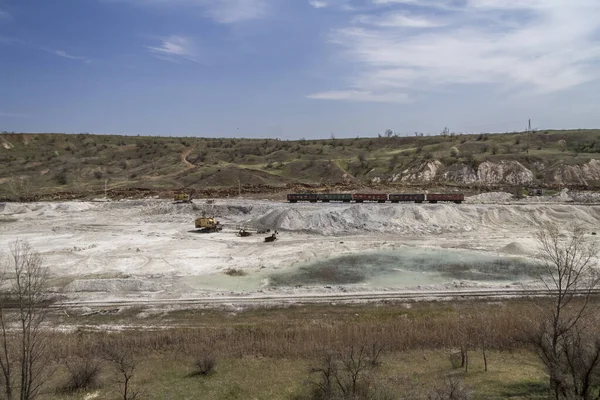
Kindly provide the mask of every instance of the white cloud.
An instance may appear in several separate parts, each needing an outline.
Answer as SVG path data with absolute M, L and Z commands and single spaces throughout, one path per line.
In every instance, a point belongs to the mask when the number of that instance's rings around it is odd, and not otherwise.
M 0 20 L 6 19 L 10 19 L 12 18 L 11 14 L 6 11 L 0 9 Z
M 318 8 L 323 8 L 327 7 L 328 4 L 324 1 L 314 0 L 313 1 L 309 1 L 309 4 L 315 8 L 320 9 Z
M 146 46 L 147 49 L 157 58 L 167 61 L 174 62 L 178 62 L 178 60 L 183 59 L 195 62 L 200 62 L 196 59 L 197 53 L 196 47 L 191 39 L 182 36 L 172 35 L 160 40 L 160 45 L 156 46 Z
M 452 85 L 485 85 L 484 90 L 499 90 L 505 92 L 549 93 L 569 89 L 577 85 L 600 78 L 598 63 L 600 59 L 600 20 L 596 17 L 600 12 L 600 0 L 468 0 L 461 9 L 436 13 L 420 8 L 411 8 L 411 14 L 407 14 L 402 4 L 425 4 L 425 0 L 373 0 L 374 3 L 389 5 L 384 11 L 378 9 L 377 14 L 354 17 L 347 26 L 332 32 L 330 41 L 339 48 L 342 63 L 353 65 L 353 73 L 347 77 L 351 90 L 342 89 L 309 96 L 313 98 L 346 100 L 361 98 L 365 101 L 387 101 L 394 98 L 390 91 L 396 91 L 401 94 L 424 90 L 431 91 L 446 90 Z M 446 1 L 445 6 L 454 6 L 454 1 Z M 355 92 L 368 94 L 350 95 Z M 326 96 L 333 93 L 339 96 Z
M 446 24 L 442 21 L 420 16 L 411 15 L 404 12 L 395 12 L 391 13 L 387 13 L 382 16 L 366 15 L 361 15 L 355 18 L 355 22 L 374 25 L 382 27 L 400 27 L 423 28 L 427 28 L 438 27 Z
M 62 50 L 57 50 L 43 49 L 53 54 L 63 58 L 67 58 L 68 59 L 81 61 L 85 63 L 90 63 L 91 61 L 86 57 L 80 56 L 76 56 L 68 53 Z
M 341 100 L 366 102 L 378 102 L 401 103 L 406 103 L 410 101 L 409 96 L 403 93 L 395 92 L 389 92 L 387 93 L 383 92 L 375 93 L 363 90 L 339 90 L 337 91 L 325 91 L 309 95 L 308 98 L 324 100 Z
M 407 6 L 412 6 L 424 8 L 437 9 L 443 9 L 450 10 L 455 9 L 461 5 L 465 0 L 372 0 L 372 4 L 379 6 L 388 6 L 388 7 L 400 5 Z M 503 1 L 505 0 L 498 0 Z M 522 0 L 527 1 L 529 0 Z

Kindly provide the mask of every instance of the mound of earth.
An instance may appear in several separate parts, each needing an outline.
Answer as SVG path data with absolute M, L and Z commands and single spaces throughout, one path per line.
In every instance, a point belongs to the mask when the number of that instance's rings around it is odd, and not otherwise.
M 487 193 L 484 193 L 472 196 L 466 198 L 465 201 L 469 203 L 500 203 L 509 201 L 513 199 L 513 195 L 509 193 L 503 192 L 491 192 Z
M 512 242 L 507 245 L 501 248 L 500 251 L 507 254 L 516 255 L 520 255 L 527 254 L 528 252 L 526 248 L 522 245 L 516 242 Z
M 532 205 L 493 205 L 474 205 L 462 206 L 446 204 L 421 204 L 391 205 L 369 204 L 335 205 L 309 205 L 303 204 L 298 206 L 276 207 L 259 216 L 255 216 L 248 221 L 258 226 L 264 226 L 283 231 L 294 231 L 327 235 L 356 234 L 371 232 L 415 235 L 469 232 L 480 229 L 497 229 L 510 231 L 538 226 L 542 223 L 555 223 L 561 225 L 576 219 L 582 223 L 597 226 L 600 222 L 600 207 L 572 207 L 565 205 L 552 205 L 542 208 Z

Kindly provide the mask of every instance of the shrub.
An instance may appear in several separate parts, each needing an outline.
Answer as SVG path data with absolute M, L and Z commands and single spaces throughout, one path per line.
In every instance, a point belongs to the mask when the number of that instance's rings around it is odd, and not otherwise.
M 81 390 L 87 390 L 99 387 L 98 378 L 103 366 L 101 361 L 93 359 L 77 359 L 77 360 L 65 363 L 68 373 L 67 381 L 61 389 L 64 393 L 72 393 Z
M 460 153 L 458 149 L 459 148 L 457 148 L 453 146 L 450 150 L 450 155 L 455 158 L 457 158 L 458 157 Z
M 462 380 L 455 377 L 446 377 L 443 381 L 436 385 L 433 390 L 429 393 L 428 399 L 433 400 L 467 400 L 471 398 L 471 394 L 469 388 L 466 387 Z
M 65 171 L 64 170 L 59 172 L 54 176 L 55 181 L 60 185 L 66 185 L 68 182 L 67 175 Z
M 102 171 L 97 170 L 93 172 L 93 176 L 97 179 L 99 180 L 100 179 L 104 176 L 103 175 Z
M 377 396 L 376 388 L 370 385 L 370 377 L 372 369 L 378 365 L 378 359 L 381 352 L 381 347 L 374 343 L 371 350 L 367 345 L 353 346 L 340 352 L 326 354 L 320 365 L 314 367 L 309 371 L 317 377 L 312 382 L 313 389 L 311 396 L 312 400 L 346 399 L 371 399 Z
M 229 276 L 245 276 L 246 274 L 246 272 L 240 269 L 233 268 L 229 268 L 225 270 L 224 273 Z
M 194 363 L 195 370 L 192 372 L 191 376 L 207 376 L 213 373 L 216 365 L 216 359 L 214 355 L 210 353 L 206 353 L 201 355 Z
M 360 151 L 362 152 L 359 152 L 358 157 L 357 156 L 359 162 L 362 164 L 364 164 L 366 160 L 366 153 L 364 151 Z

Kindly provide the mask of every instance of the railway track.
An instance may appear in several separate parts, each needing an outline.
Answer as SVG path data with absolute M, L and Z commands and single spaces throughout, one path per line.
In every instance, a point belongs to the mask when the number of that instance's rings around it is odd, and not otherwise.
M 258 305 L 262 304 L 273 305 L 308 304 L 329 303 L 344 304 L 353 303 L 401 301 L 435 300 L 498 299 L 536 297 L 549 297 L 557 291 L 542 289 L 511 289 L 487 290 L 456 290 L 417 292 L 409 292 L 405 291 L 378 293 L 351 293 L 304 295 L 258 296 L 240 296 L 193 298 L 151 299 L 103 300 L 65 301 L 54 303 L 52 308 L 64 309 L 82 307 L 92 308 L 125 307 L 196 306 L 227 306 Z M 600 295 L 600 289 L 592 291 L 593 296 Z M 581 296 L 588 291 L 580 291 Z

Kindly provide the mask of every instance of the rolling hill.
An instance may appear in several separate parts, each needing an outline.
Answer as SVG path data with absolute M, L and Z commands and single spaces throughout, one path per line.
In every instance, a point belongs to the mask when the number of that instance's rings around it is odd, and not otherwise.
M 50 198 L 75 198 L 103 195 L 105 184 L 113 196 L 155 193 L 170 193 L 175 190 L 193 190 L 202 195 L 221 195 L 236 194 L 240 189 L 247 193 L 289 190 L 305 190 L 336 187 L 336 190 L 370 187 L 383 190 L 392 187 L 399 191 L 414 187 L 438 187 L 485 190 L 502 187 L 527 186 L 596 188 L 600 186 L 600 130 L 578 130 L 560 131 L 549 130 L 529 133 L 484 134 L 306 140 L 126 136 L 81 134 L 33 133 L 0 133 L 0 200 L 30 200 Z

